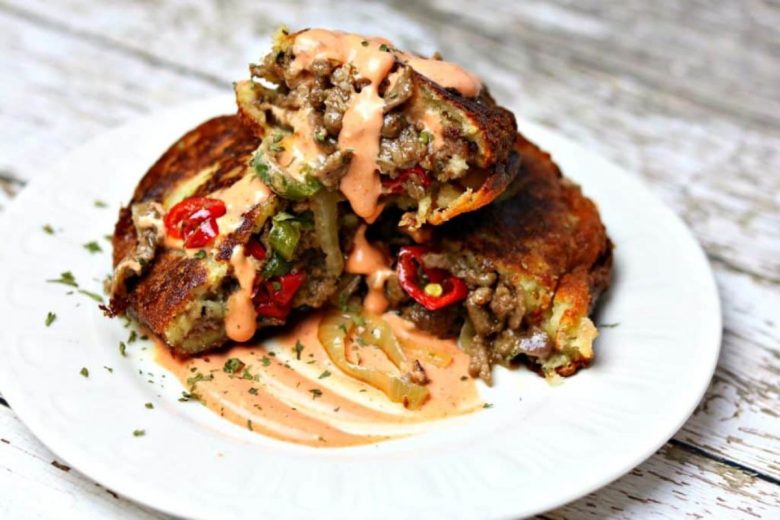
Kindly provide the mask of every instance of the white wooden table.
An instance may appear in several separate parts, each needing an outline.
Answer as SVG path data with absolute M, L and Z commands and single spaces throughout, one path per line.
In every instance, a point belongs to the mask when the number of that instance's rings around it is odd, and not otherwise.
M 687 222 L 705 248 L 715 271 L 723 304 L 725 326 L 722 353 L 716 375 L 698 410 L 673 439 L 641 466 L 609 486 L 545 516 L 551 518 L 667 516 L 780 518 L 780 91 L 780 5 L 769 0 L 731 1 L 556 0 L 527 2 L 443 0 L 413 4 L 400 1 L 384 3 L 311 1 L 93 2 L 86 0 L 0 0 L 0 207 L 6 206 L 23 186 L 69 150 L 109 128 L 170 105 L 229 91 L 231 80 L 245 76 L 245 65 L 267 49 L 269 33 L 282 22 L 294 28 L 325 26 L 391 36 L 400 46 L 424 52 L 441 51 L 446 57 L 469 65 L 488 80 L 495 96 L 522 116 L 546 124 L 637 173 Z M 130 503 L 61 464 L 14 416 L 13 404 L 0 400 L 0 518 L 60 518 L 66 515 L 159 517 L 155 513 Z

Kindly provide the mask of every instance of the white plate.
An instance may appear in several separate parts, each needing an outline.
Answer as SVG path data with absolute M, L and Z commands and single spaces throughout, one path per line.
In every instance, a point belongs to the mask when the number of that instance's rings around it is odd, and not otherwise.
M 597 202 L 615 246 L 614 284 L 605 298 L 597 322 L 620 325 L 603 329 L 596 343 L 597 363 L 559 386 L 551 386 L 526 370 L 498 370 L 496 385 L 482 394 L 494 407 L 444 423 L 419 436 L 362 447 L 318 449 L 275 441 L 230 424 L 196 403 L 178 403 L 181 387 L 150 360 L 151 349 L 141 341 L 129 346 L 126 359 L 119 354 L 118 345 L 128 334 L 121 321 L 104 319 L 92 300 L 80 294 L 66 295 L 68 287 L 44 282 L 70 269 L 84 288 L 97 292 L 110 269 L 110 249 L 103 236 L 112 232 L 117 211 L 148 167 L 180 135 L 208 117 L 233 111 L 232 100 L 221 98 L 168 111 L 101 136 L 68 156 L 50 173 L 34 180 L 2 217 L 0 256 L 0 389 L 21 419 L 43 442 L 70 465 L 119 494 L 175 515 L 206 518 L 251 517 L 279 518 L 330 517 L 444 518 L 517 517 L 541 512 L 577 498 L 621 476 L 648 457 L 679 429 L 705 392 L 718 357 L 721 327 L 719 302 L 711 271 L 701 250 L 679 219 L 656 199 L 635 177 L 550 131 L 526 122 L 519 126 L 533 140 L 552 153 L 564 171 Z M 103 246 L 103 254 L 89 254 L 81 245 L 95 239 Z M 43 325 L 48 310 L 58 314 L 50 328 Z M 53 236 L 41 231 L 45 223 L 58 230 Z M 107 201 L 109 208 L 95 208 L 94 200 Z M 79 374 L 82 366 L 90 369 L 88 379 Z M 133 437 L 135 429 L 145 429 L 146 436 Z

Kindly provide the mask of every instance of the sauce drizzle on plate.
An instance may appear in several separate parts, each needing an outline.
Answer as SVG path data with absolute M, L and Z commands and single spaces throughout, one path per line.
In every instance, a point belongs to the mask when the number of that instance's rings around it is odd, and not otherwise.
M 423 356 L 418 356 L 429 379 L 430 399 L 418 410 L 408 410 L 400 404 L 391 402 L 382 392 L 341 372 L 330 360 L 316 335 L 322 314 L 315 313 L 291 327 L 282 334 L 258 344 L 240 344 L 226 350 L 188 359 L 178 359 L 161 343 L 157 343 L 156 356 L 159 363 L 173 373 L 188 390 L 214 412 L 242 427 L 280 440 L 318 447 L 334 447 L 367 444 L 410 435 L 424 431 L 435 421 L 472 412 L 483 407 L 474 380 L 467 376 L 469 359 L 452 340 L 441 340 L 419 331 L 410 332 L 411 324 L 394 315 L 384 314 L 385 318 L 401 340 L 412 338 L 418 347 L 422 344 L 441 354 L 448 363 L 431 363 Z M 364 364 L 379 366 L 384 369 L 391 365 L 378 348 L 372 346 L 354 347 L 350 355 Z M 416 359 L 417 347 L 408 352 L 410 358 Z

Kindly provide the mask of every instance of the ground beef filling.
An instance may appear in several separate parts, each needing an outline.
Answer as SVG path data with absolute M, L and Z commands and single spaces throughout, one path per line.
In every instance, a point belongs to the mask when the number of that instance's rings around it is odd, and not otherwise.
M 294 75 L 289 71 L 293 56 L 289 50 L 266 55 L 261 63 L 250 67 L 251 77 L 275 84 L 276 89 L 265 94 L 264 104 L 292 112 L 309 109 L 309 122 L 315 139 L 328 159 L 311 173 L 328 187 L 335 187 L 346 172 L 351 156 L 338 150 L 337 145 L 343 117 L 352 97 L 365 86 L 365 81 L 359 78 L 354 68 L 349 64 L 337 66 L 326 60 L 315 61 L 309 72 Z M 462 135 L 461 129 L 455 122 L 444 119 L 442 123 L 442 140 L 434 145 L 433 135 L 421 123 L 413 121 L 407 112 L 407 102 L 413 94 L 414 85 L 409 67 L 398 63 L 392 75 L 392 83 L 386 79 L 380 87 L 380 94 L 385 101 L 383 124 L 377 161 L 381 174 L 395 180 L 406 170 L 418 166 L 440 181 L 445 182 L 462 177 L 467 171 L 466 165 L 473 162 L 478 148 Z M 434 190 L 415 175 L 409 175 L 403 182 L 402 187 L 405 194 L 414 200 L 420 200 Z M 266 116 L 275 124 L 285 125 L 271 110 L 266 110 Z
M 471 357 L 469 370 L 471 375 L 490 382 L 492 366 L 496 364 L 507 365 L 522 359 L 533 364 L 547 358 L 553 351 L 551 340 L 545 332 L 534 326 L 524 303 L 525 299 L 521 289 L 515 286 L 497 272 L 490 262 L 475 258 L 471 255 L 428 254 L 424 258 L 426 266 L 446 269 L 466 281 L 470 291 L 465 301 L 436 311 L 429 311 L 406 295 L 395 276 L 388 280 L 385 291 L 392 308 L 399 310 L 400 314 L 420 328 L 440 337 L 454 337 L 461 334 L 461 345 Z

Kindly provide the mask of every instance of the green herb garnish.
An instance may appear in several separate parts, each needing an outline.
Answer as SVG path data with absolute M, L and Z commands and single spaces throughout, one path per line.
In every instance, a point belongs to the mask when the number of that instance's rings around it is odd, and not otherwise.
M 199 372 L 196 375 L 187 379 L 187 383 L 191 388 L 196 384 L 201 381 L 209 381 L 213 380 L 213 375 L 209 374 L 208 376 L 203 376 L 205 375 Z
M 95 200 L 94 202 L 94 206 L 98 208 L 104 208 L 108 207 L 107 203 L 103 201 L 99 200 Z
M 55 313 L 51 312 L 48 312 L 46 317 L 45 322 L 46 327 L 48 327 L 55 321 L 57 317 Z
M 79 373 L 84 377 L 86 378 L 89 377 L 89 371 L 86 367 L 82 367 Z
M 230 374 L 234 374 L 242 370 L 246 366 L 240 359 L 236 358 L 229 358 L 225 363 L 223 367 L 223 372 Z
M 314 399 L 318 398 L 322 396 L 322 391 L 318 389 L 310 389 L 309 391 L 312 395 L 312 399 Z
M 126 349 L 126 345 L 124 342 L 120 341 L 119 344 L 119 351 L 122 356 L 125 357 L 127 356 Z
M 323 379 L 328 377 L 332 375 L 330 371 L 328 370 L 324 370 L 318 377 L 318 379 Z
M 82 289 L 79 289 L 77 292 L 86 296 L 87 296 L 95 301 L 99 303 L 103 303 L 104 301 L 102 296 L 96 293 Z
M 90 241 L 90 242 L 83 244 L 83 247 L 92 254 L 102 252 L 102 249 L 99 244 L 95 241 Z
M 79 287 L 73 275 L 69 270 L 60 274 L 60 278 L 56 279 L 51 279 L 45 281 L 48 283 L 57 283 L 73 287 Z
M 146 431 L 141 429 L 137 429 L 133 431 L 133 436 L 136 437 L 141 437 L 145 435 Z
M 270 358 L 266 356 L 263 356 L 262 360 L 261 358 L 261 363 L 262 363 L 264 367 L 266 367 L 270 366 L 271 362 Z
M 49 224 L 45 224 L 42 228 L 44 232 L 50 235 L 53 235 L 55 232 L 53 227 Z
M 304 346 L 299 339 L 297 339 L 295 344 L 294 349 L 296 355 L 296 359 L 299 360 L 301 359 L 301 354 L 304 349 Z
M 149 402 L 148 402 L 143 406 L 148 409 L 153 409 L 154 407 L 153 403 Z

